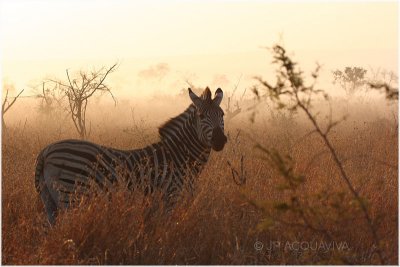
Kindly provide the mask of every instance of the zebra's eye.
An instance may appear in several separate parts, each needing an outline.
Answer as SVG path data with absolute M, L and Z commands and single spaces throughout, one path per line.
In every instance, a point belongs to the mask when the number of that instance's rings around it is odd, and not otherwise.
M 204 114 L 200 113 L 199 115 L 200 119 L 204 119 L 205 115 L 204 117 Z

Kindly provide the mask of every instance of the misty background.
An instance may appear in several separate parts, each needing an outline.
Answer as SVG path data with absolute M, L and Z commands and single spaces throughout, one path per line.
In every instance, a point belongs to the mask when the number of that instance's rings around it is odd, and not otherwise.
M 244 2 L 238 1 L 195 1 L 191 2 L 175 1 L 95 1 L 1 1 L 1 63 L 3 84 L 11 84 L 18 90 L 25 89 L 23 96 L 28 96 L 33 93 L 30 89 L 39 86 L 45 78 L 65 78 L 65 69 L 72 72 L 84 69 L 98 68 L 118 62 L 119 66 L 116 72 L 110 76 L 108 82 L 117 98 L 139 98 L 157 95 L 179 94 L 182 89 L 188 87 L 187 80 L 197 86 L 232 90 L 240 80 L 239 87 L 242 89 L 256 84 L 253 76 L 274 77 L 270 53 L 265 47 L 281 41 L 307 73 L 313 70 L 316 62 L 322 65 L 320 84 L 333 93 L 339 93 L 332 84 L 332 71 L 349 66 L 358 66 L 370 70 L 382 69 L 398 73 L 398 6 L 397 2 L 355 2 L 351 3 L 331 2 L 300 3 L 257 1 Z

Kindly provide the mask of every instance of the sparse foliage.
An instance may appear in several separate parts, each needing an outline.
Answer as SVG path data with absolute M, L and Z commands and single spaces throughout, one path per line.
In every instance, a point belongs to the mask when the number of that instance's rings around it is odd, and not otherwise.
M 376 227 L 365 200 L 356 189 L 345 168 L 343 162 L 340 158 L 329 137 L 330 131 L 341 121 L 329 121 L 328 125 L 324 129 L 312 110 L 312 104 L 315 99 L 322 94 L 326 99 L 330 99 L 323 91 L 315 88 L 315 85 L 320 68 L 319 65 L 312 74 L 313 82 L 309 85 L 305 85 L 303 74 L 292 60 L 287 54 L 285 49 L 279 45 L 275 45 L 272 50 L 274 58 L 274 63 L 278 65 L 277 74 L 277 80 L 274 86 L 258 77 L 257 79 L 265 89 L 266 93 L 262 96 L 257 89 L 253 90 L 258 98 L 269 98 L 276 104 L 277 108 L 282 108 L 291 111 L 302 110 L 312 124 L 314 132 L 318 134 L 322 140 L 324 145 L 329 152 L 340 174 L 340 178 L 344 181 L 355 202 L 359 205 L 369 229 L 373 242 L 372 246 L 375 250 L 379 257 L 380 263 L 384 264 L 385 260 Z M 294 175 L 292 166 L 284 161 L 282 156 L 277 152 L 272 149 L 265 148 L 259 144 L 256 147 L 262 151 L 268 161 L 279 170 L 282 175 L 288 182 L 288 189 L 295 188 L 304 181 L 304 176 Z M 359 85 L 364 83 L 364 76 L 366 71 L 360 68 L 346 68 L 345 73 L 337 72 L 340 81 L 351 83 L 352 92 Z M 288 209 L 295 204 L 292 199 L 290 203 L 285 203 L 278 206 Z M 303 220 L 309 228 L 310 225 L 303 216 Z M 304 212 L 296 206 L 296 210 L 301 211 L 300 215 Z

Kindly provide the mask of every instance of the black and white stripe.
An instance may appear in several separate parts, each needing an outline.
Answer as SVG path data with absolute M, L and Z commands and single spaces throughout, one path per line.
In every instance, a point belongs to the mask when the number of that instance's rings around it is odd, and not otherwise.
M 167 203 L 185 187 L 193 189 L 194 181 L 208 160 L 211 150 L 221 151 L 227 140 L 224 134 L 223 111 L 219 106 L 223 96 L 222 90 L 218 88 L 212 100 L 210 91 L 207 87 L 200 98 L 189 89 L 189 93 L 192 103 L 183 113 L 172 119 L 159 128 L 160 141 L 141 149 L 131 150 L 120 150 L 107 147 L 81 140 L 65 140 L 54 143 L 48 146 L 41 151 L 37 159 L 35 178 L 35 185 L 43 201 L 50 222 L 54 224 L 58 208 L 68 207 L 77 195 L 87 193 L 92 188 L 100 189 L 105 192 L 117 183 L 125 185 L 132 190 L 141 190 L 145 193 L 150 193 L 156 190 L 161 190 Z

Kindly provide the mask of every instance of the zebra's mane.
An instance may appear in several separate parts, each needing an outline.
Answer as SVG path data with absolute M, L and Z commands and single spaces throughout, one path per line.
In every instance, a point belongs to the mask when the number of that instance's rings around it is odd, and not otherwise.
M 191 104 L 185 111 L 177 116 L 172 118 L 165 123 L 161 126 L 159 128 L 159 134 L 161 139 L 163 139 L 167 138 L 170 134 L 170 132 L 175 132 L 177 128 L 178 127 L 182 125 L 195 111 L 196 109 L 194 105 L 195 104 Z

